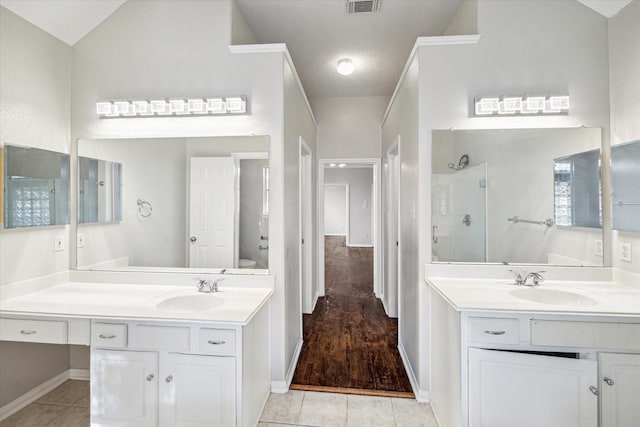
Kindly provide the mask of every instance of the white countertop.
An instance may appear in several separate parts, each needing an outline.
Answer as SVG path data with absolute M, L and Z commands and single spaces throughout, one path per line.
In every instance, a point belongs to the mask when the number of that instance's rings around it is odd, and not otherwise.
M 74 282 L 69 282 L 42 290 L 0 301 L 0 315 L 6 315 L 106 319 L 127 319 L 181 322 L 210 322 L 243 325 L 247 323 L 272 294 L 273 290 L 269 288 L 256 288 L 221 286 L 218 293 L 210 294 L 199 294 L 194 286 L 181 286 L 138 284 Z M 155 306 L 162 300 L 181 295 L 213 295 L 225 301 L 222 305 L 211 310 L 187 313 L 177 313 L 160 310 Z
M 513 285 L 513 281 L 502 279 L 485 279 L 438 277 L 427 277 L 427 282 L 432 288 L 446 299 L 457 311 L 497 311 L 520 312 L 539 312 L 559 314 L 575 314 L 600 316 L 604 315 L 623 316 L 640 316 L 640 290 L 634 287 L 610 281 L 564 281 L 556 280 L 544 282 L 537 287 L 521 286 Z M 584 304 L 580 302 L 572 304 L 553 304 L 530 301 L 513 296 L 513 291 L 527 289 L 532 292 L 549 290 L 567 292 L 589 298 L 589 304 Z

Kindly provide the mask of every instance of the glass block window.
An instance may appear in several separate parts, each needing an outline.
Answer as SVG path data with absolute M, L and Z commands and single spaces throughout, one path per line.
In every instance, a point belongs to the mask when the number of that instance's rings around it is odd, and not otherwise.
M 55 180 L 51 179 L 40 179 L 25 177 L 11 177 L 7 182 L 7 219 L 9 227 L 18 227 L 41 226 L 54 224 L 55 214 Z
M 555 224 L 563 226 L 569 226 L 573 225 L 572 216 L 572 162 L 562 162 L 556 161 L 554 164 L 554 184 Z

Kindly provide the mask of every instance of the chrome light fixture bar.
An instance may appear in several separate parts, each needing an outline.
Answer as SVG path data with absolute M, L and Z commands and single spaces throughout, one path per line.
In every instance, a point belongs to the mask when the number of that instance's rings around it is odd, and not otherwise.
M 474 100 L 474 110 L 475 116 L 481 117 L 504 116 L 550 115 L 564 115 L 568 114 L 570 105 L 570 99 L 568 94 L 563 95 L 533 96 L 503 96 L 479 97 Z
M 116 100 L 100 101 L 96 103 L 96 112 L 100 118 L 146 117 L 189 116 L 232 115 L 247 114 L 247 101 L 245 96 L 231 96 L 233 97 L 201 98 L 191 98 L 185 99 L 181 98 L 142 100 Z

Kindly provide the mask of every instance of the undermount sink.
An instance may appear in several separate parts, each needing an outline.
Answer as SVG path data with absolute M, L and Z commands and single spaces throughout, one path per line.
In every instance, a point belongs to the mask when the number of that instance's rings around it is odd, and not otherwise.
M 195 295 L 185 295 L 172 297 L 159 302 L 156 306 L 157 309 L 164 311 L 176 313 L 189 313 L 207 311 L 218 307 L 224 304 L 224 300 L 211 294 L 200 293 Z
M 530 287 L 526 288 L 522 288 L 510 291 L 510 294 L 515 297 L 525 300 L 544 304 L 557 305 L 568 305 L 589 306 L 598 305 L 597 301 L 587 296 L 567 291 L 544 288 L 536 287 Z

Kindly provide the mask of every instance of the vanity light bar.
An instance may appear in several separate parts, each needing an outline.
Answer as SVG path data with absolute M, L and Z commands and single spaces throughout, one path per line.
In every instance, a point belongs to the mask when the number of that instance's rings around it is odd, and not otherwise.
M 180 98 L 145 100 L 119 100 L 101 101 L 96 103 L 96 113 L 102 118 L 130 117 L 177 116 L 202 115 L 243 114 L 247 113 L 247 101 L 245 96 L 234 96 L 233 97 L 203 98 L 194 98 L 184 99 Z
M 474 100 L 475 112 L 475 116 L 503 116 L 526 115 L 559 115 L 568 114 L 570 103 L 569 95 L 551 95 L 547 96 L 519 96 L 479 97 Z

